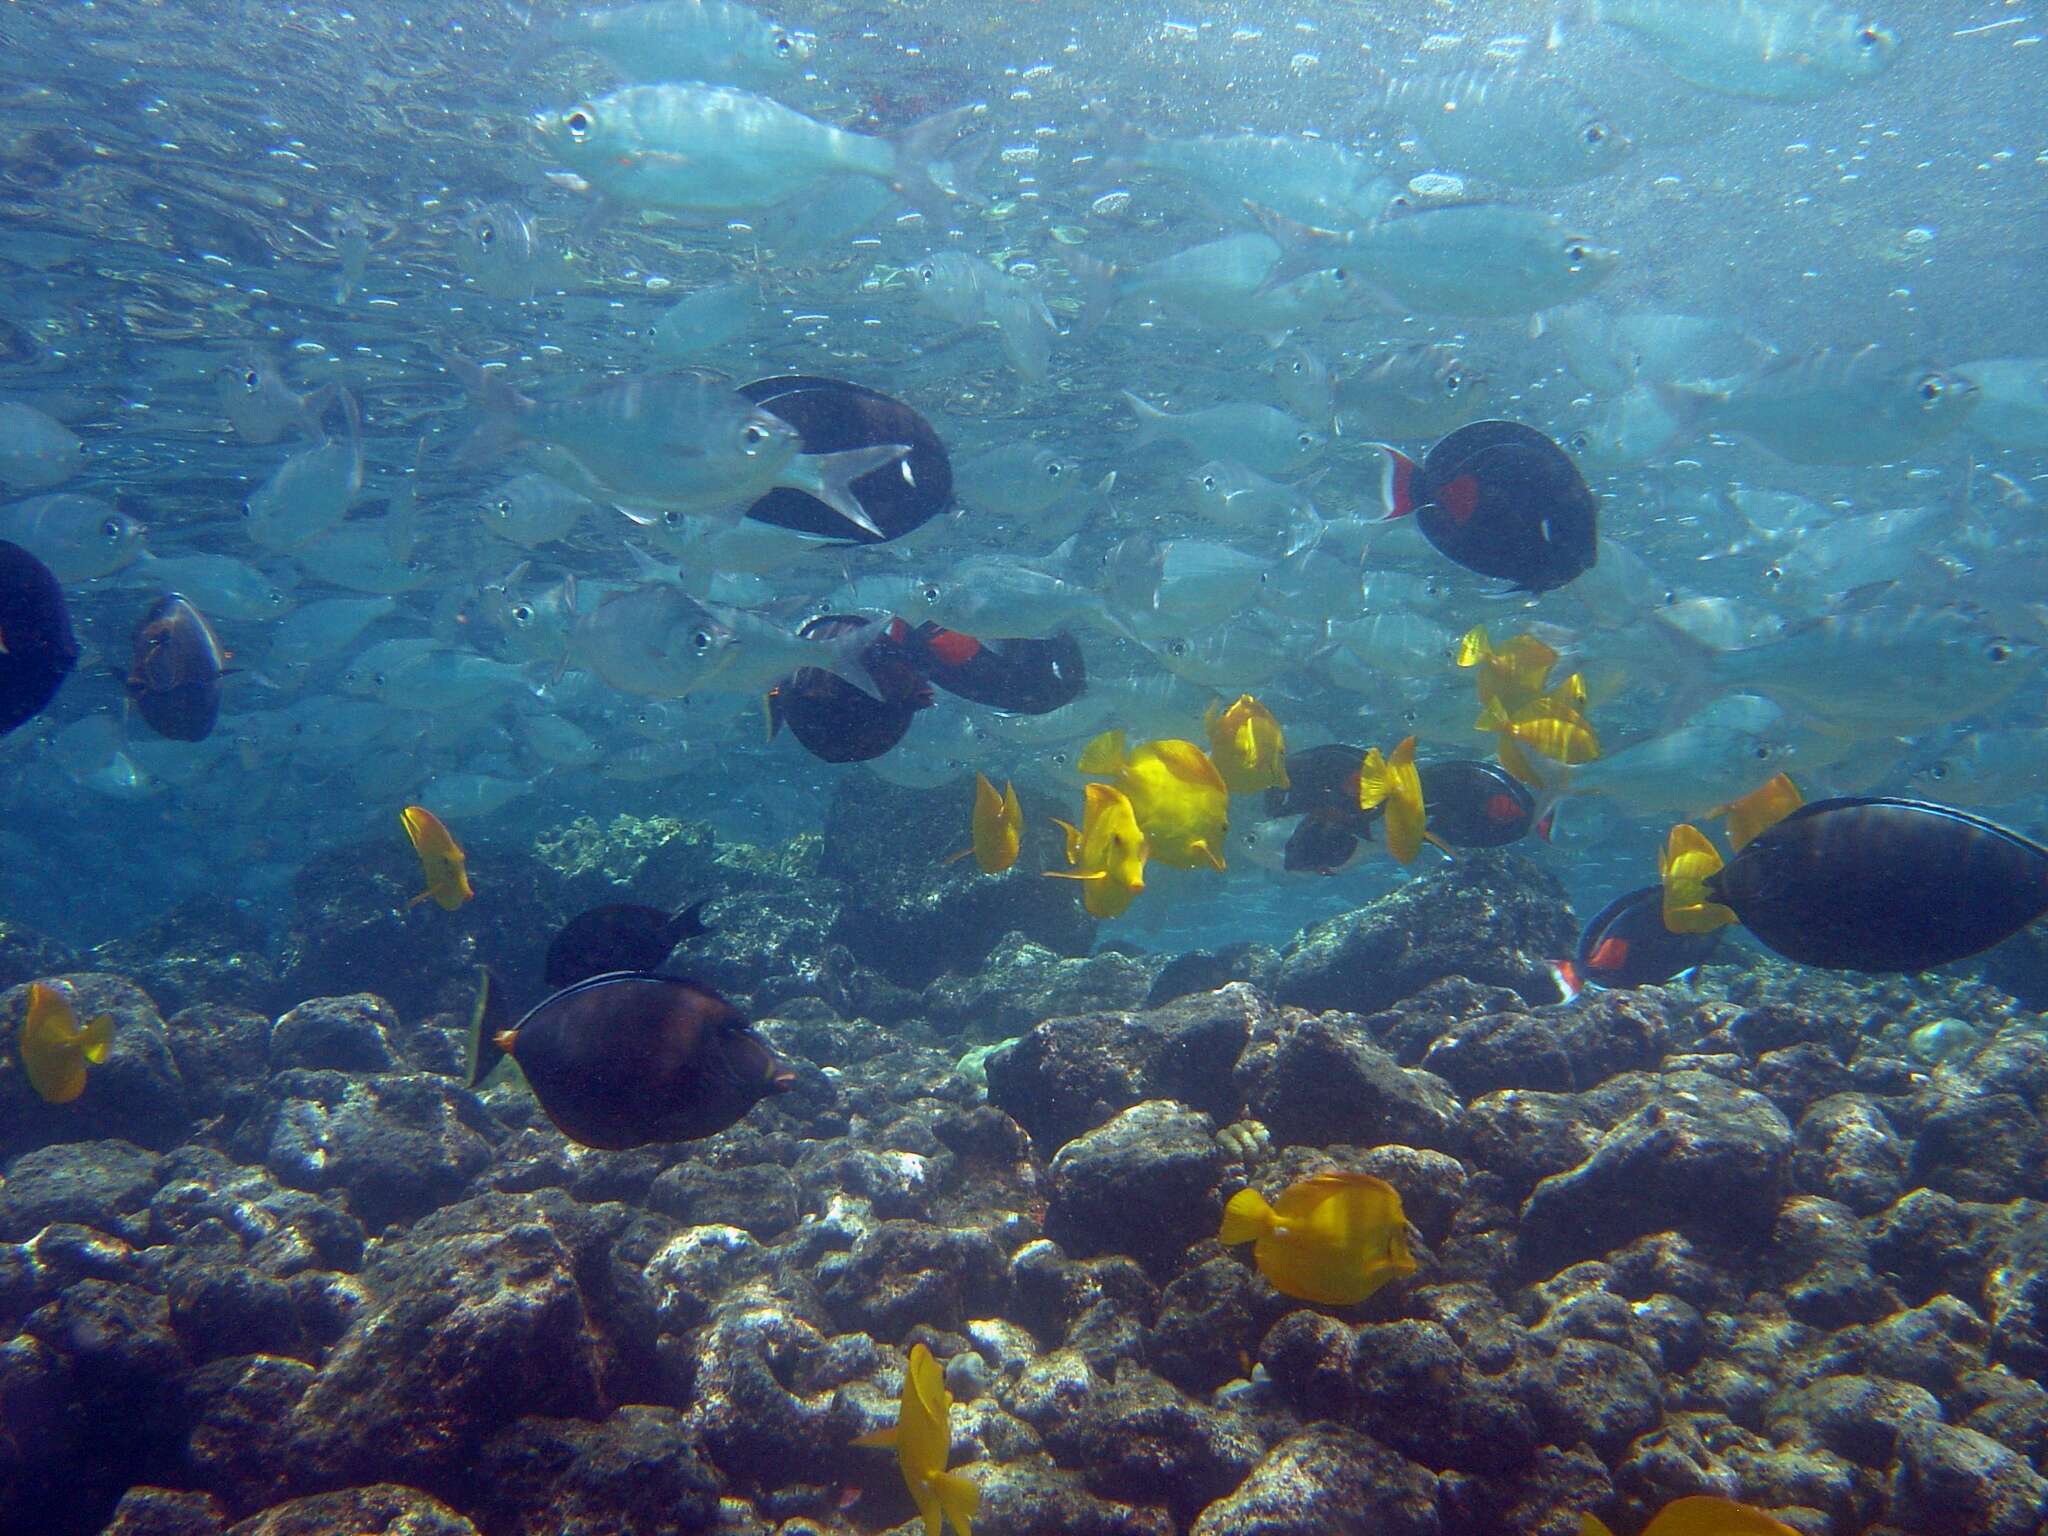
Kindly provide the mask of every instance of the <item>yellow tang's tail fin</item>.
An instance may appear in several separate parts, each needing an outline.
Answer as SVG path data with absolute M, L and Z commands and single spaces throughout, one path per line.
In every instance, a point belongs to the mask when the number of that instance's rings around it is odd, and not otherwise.
M 1360 810 L 1372 810 L 1386 800 L 1393 790 L 1393 777 L 1386 759 L 1378 747 L 1367 750 L 1360 769 L 1358 794 Z
M 1125 734 L 1121 729 L 1110 729 L 1093 738 L 1084 749 L 1076 765 L 1078 771 L 1084 774 L 1107 776 L 1114 776 L 1121 773 L 1126 765 Z
M 1713 811 L 1712 815 L 1725 817 L 1732 849 L 1738 853 L 1758 835 L 1785 818 L 1805 802 L 1788 775 L 1780 772 L 1757 789 Z
M 1275 1220 L 1273 1208 L 1256 1189 L 1247 1187 L 1230 1198 L 1224 1212 L 1218 1239 L 1228 1246 L 1252 1241 L 1266 1234 Z
M 869 1448 L 893 1448 L 897 1444 L 898 1432 L 897 1426 L 891 1425 L 859 1436 L 850 1442 L 851 1446 Z
M 1674 933 L 1706 933 L 1738 921 L 1732 909 L 1710 900 L 1707 883 L 1725 867 L 1720 855 L 1704 835 L 1688 823 L 1673 827 L 1659 861 L 1660 879 L 1663 890 L 1663 917 L 1665 929 Z
M 976 1483 L 961 1472 L 948 1471 L 935 1474 L 931 1480 L 931 1486 L 944 1517 L 952 1526 L 957 1536 L 972 1536 L 971 1523 L 979 1508 L 979 1489 Z
M 94 1065 L 103 1064 L 109 1055 L 113 1033 L 114 1019 L 112 1015 L 103 1013 L 90 1020 L 81 1030 L 80 1043 L 86 1060 Z

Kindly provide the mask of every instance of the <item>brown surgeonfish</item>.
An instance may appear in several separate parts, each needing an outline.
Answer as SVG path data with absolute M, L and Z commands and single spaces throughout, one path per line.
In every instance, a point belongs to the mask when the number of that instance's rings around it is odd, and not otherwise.
M 550 995 L 507 1030 L 492 1032 L 493 1043 L 516 1060 L 548 1118 L 572 1141 L 599 1150 L 621 1150 L 651 1143 L 701 1139 L 733 1126 L 761 1099 L 792 1088 L 796 1076 L 734 1006 L 708 988 L 683 979 L 633 972 L 616 972 L 587 978 Z

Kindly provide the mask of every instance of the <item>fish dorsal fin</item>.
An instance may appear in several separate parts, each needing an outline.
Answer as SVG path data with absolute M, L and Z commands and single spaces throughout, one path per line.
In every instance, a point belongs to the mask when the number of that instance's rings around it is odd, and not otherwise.
M 1092 739 L 1084 749 L 1076 765 L 1078 771 L 1085 774 L 1112 776 L 1122 773 L 1126 765 L 1126 740 L 1124 730 L 1113 727 Z

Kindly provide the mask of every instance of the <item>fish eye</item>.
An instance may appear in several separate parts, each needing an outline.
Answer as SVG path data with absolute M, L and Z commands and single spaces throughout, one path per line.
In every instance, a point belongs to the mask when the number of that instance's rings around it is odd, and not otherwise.
M 1454 395 L 1460 392 L 1464 382 L 1463 375 L 1455 369 L 1446 374 L 1444 381 L 1444 387 L 1447 394 Z
M 1188 652 L 1188 646 L 1186 640 L 1174 640 L 1167 648 L 1169 654 L 1177 658 L 1184 658 Z
M 496 512 L 502 517 L 510 518 L 513 508 L 513 504 L 509 498 L 500 498 L 495 505 Z
M 1296 437 L 1297 445 L 1304 449 L 1313 448 L 1316 444 L 1316 439 L 1313 433 L 1303 432 Z
M 1771 750 L 1767 745 L 1759 743 L 1752 750 L 1752 756 L 1758 761 L 1768 761 L 1772 755 Z
M 2011 643 L 2002 637 L 1995 637 L 1987 643 L 1984 650 L 1985 659 L 1995 665 L 2007 661 L 2013 654 Z
M 939 601 L 941 593 L 935 585 L 927 585 L 921 589 L 921 596 L 928 606 L 934 605 Z
M 1058 461 L 1051 461 L 1046 467 L 1046 472 L 1049 478 L 1058 479 L 1064 472 L 1064 465 Z
M 1865 25 L 1858 31 L 1857 38 L 1859 45 L 1868 48 L 1877 46 L 1882 40 L 1883 35 L 1880 29 L 1872 25 Z
M 1297 357 L 1288 364 L 1289 372 L 1300 376 L 1306 372 L 1306 366 L 1302 359 Z
M 578 107 L 564 116 L 563 123 L 572 138 L 579 143 L 588 137 L 594 128 L 595 120 L 593 111 L 587 107 Z
M 1784 572 L 1780 566 L 1773 565 L 1766 568 L 1762 574 L 1767 581 L 1777 583 L 1783 579 Z
M 123 536 L 124 530 L 122 522 L 116 518 L 109 518 L 101 524 L 101 534 L 110 541 L 117 541 Z
M 1586 143 L 1596 146 L 1604 142 L 1608 135 L 1608 131 L 1603 124 L 1595 122 L 1587 125 L 1583 135 Z
M 1937 762 L 1928 769 L 1928 777 L 1938 782 L 1946 780 L 1949 771 L 1946 764 Z
M 1567 440 L 1567 445 L 1574 454 L 1585 454 L 1591 446 L 1591 441 L 1588 433 L 1582 430 L 1572 434 Z
M 768 440 L 768 432 L 757 424 L 749 423 L 743 430 L 742 436 L 745 446 L 749 448 L 756 448 Z
M 525 625 L 531 622 L 534 617 L 534 611 L 530 605 L 522 603 L 514 606 L 509 611 L 509 616 L 516 624 Z
M 1574 267 L 1584 263 L 1588 258 L 1590 253 L 1588 248 L 1583 242 L 1574 242 L 1566 247 L 1566 255 Z
M 1052 754 L 1051 760 L 1054 765 L 1062 767 L 1065 766 L 1068 760 L 1068 754 L 1063 751 Z
M 673 507 L 664 511 L 662 515 L 662 520 L 665 526 L 672 529 L 682 526 L 685 514 Z
M 1330 268 L 1330 276 L 1332 281 L 1338 284 L 1342 284 L 1348 281 L 1348 273 L 1344 267 Z
M 1921 399 L 1928 404 L 1936 403 L 1946 394 L 1946 382 L 1939 374 L 1929 374 L 1922 377 L 1916 386 L 1916 390 Z
M 694 650 L 701 654 L 709 650 L 712 644 L 712 636 L 702 629 L 692 632 L 691 641 Z
M 497 232 L 492 222 L 485 220 L 478 225 L 475 236 L 479 245 L 487 249 L 495 243 L 497 238 Z
M 935 281 L 935 267 L 928 263 L 918 268 L 918 275 L 921 282 L 929 284 Z
M 787 33 L 777 31 L 772 44 L 773 50 L 778 57 L 787 58 L 794 52 L 794 42 Z
M 384 672 L 380 671 L 374 674 L 371 681 L 374 687 L 379 688 L 383 688 L 387 683 L 387 676 Z
M 242 378 L 245 389 L 252 393 L 258 388 L 260 381 L 258 371 L 252 368 L 245 371 Z

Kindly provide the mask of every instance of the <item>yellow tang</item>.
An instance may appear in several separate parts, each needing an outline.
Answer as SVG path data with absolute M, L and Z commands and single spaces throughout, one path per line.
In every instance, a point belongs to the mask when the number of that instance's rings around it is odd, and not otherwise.
M 1641 1536 L 1799 1536 L 1798 1532 L 1753 1507 L 1710 1494 L 1681 1498 L 1668 1505 L 1650 1521 Z M 1581 1536 L 1613 1536 L 1608 1527 L 1591 1514 L 1581 1515 Z
M 857 1437 L 852 1445 L 894 1448 L 907 1487 L 924 1521 L 926 1536 L 940 1536 L 945 1522 L 950 1522 L 957 1536 L 971 1536 L 971 1523 L 979 1504 L 979 1486 L 963 1474 L 945 1470 L 950 1449 L 950 1414 L 954 1399 L 944 1385 L 943 1371 L 924 1343 L 916 1343 L 910 1350 L 896 1426 Z
M 466 873 L 466 855 L 439 819 L 423 807 L 412 805 L 401 810 L 401 822 L 421 863 L 427 888 L 408 903 L 409 908 L 431 898 L 445 910 L 453 911 L 475 896 Z
M 1412 735 L 1404 739 L 1388 757 L 1375 748 L 1368 751 L 1360 768 L 1358 795 L 1361 811 L 1384 805 L 1387 849 L 1401 865 L 1413 862 L 1427 837 L 1425 806 L 1415 756 L 1416 738 Z
M 1709 813 L 1725 818 L 1733 852 L 1740 853 L 1758 834 L 1779 822 L 1803 804 L 1803 798 L 1789 777 L 1781 772 L 1753 791 Z
M 1456 663 L 1462 668 L 1478 667 L 1475 684 L 1481 705 L 1497 701 L 1511 715 L 1541 696 L 1551 669 L 1559 658 L 1557 651 L 1528 633 L 1517 635 L 1498 651 L 1492 648 L 1484 625 L 1471 629 L 1461 640 Z
M 1007 780 L 1001 795 L 984 775 L 977 773 L 975 802 L 971 818 L 972 847 L 950 857 L 946 862 L 951 863 L 972 853 L 983 874 L 999 874 L 1014 866 L 1019 856 L 1023 826 L 1021 807 L 1011 784 Z
M 1144 888 L 1144 868 L 1149 850 L 1128 798 L 1112 785 L 1092 784 L 1085 786 L 1085 805 L 1082 828 L 1077 829 L 1068 822 L 1054 820 L 1065 831 L 1068 872 L 1046 871 L 1046 877 L 1085 881 L 1084 907 L 1093 917 L 1108 918 L 1121 914 Z
M 1329 1305 L 1349 1305 L 1364 1300 L 1389 1281 L 1414 1273 L 1417 1267 L 1408 1247 L 1406 1220 L 1397 1190 L 1383 1180 L 1368 1174 L 1332 1171 L 1290 1185 L 1271 1205 L 1253 1188 L 1238 1192 L 1226 1205 L 1219 1237 L 1225 1245 L 1254 1241 L 1254 1257 L 1261 1272 L 1278 1292 L 1297 1299 Z
M 1499 700 L 1485 701 L 1474 729 L 1494 732 L 1503 738 L 1517 741 L 1545 756 L 1574 767 L 1599 757 L 1598 737 L 1580 712 L 1586 699 L 1583 678 L 1576 672 L 1551 692 L 1511 716 Z
M 1126 753 L 1123 731 L 1111 730 L 1090 741 L 1077 764 L 1081 773 L 1110 777 L 1128 799 L 1154 859 L 1173 867 L 1225 869 L 1221 851 L 1228 831 L 1228 787 L 1209 756 L 1193 743 L 1178 739 L 1153 740 Z
M 37 981 L 30 986 L 26 1016 L 19 1033 L 19 1048 L 30 1084 L 45 1101 L 54 1104 L 70 1103 L 80 1097 L 86 1085 L 88 1064 L 103 1064 L 110 1051 L 114 1020 L 111 1014 L 99 1014 L 81 1028 L 69 999 L 60 988 Z
M 1269 709 L 1251 695 L 1243 694 L 1227 707 L 1212 701 L 1205 713 L 1204 725 L 1210 740 L 1210 758 L 1233 795 L 1249 794 L 1272 788 L 1290 789 L 1286 766 L 1286 746 L 1283 730 Z
M 1732 909 L 1711 900 L 1707 882 L 1724 867 L 1722 857 L 1707 838 L 1689 823 L 1673 827 L 1659 858 L 1660 883 L 1663 889 L 1662 910 L 1665 929 L 1674 933 L 1708 933 L 1738 921 Z

